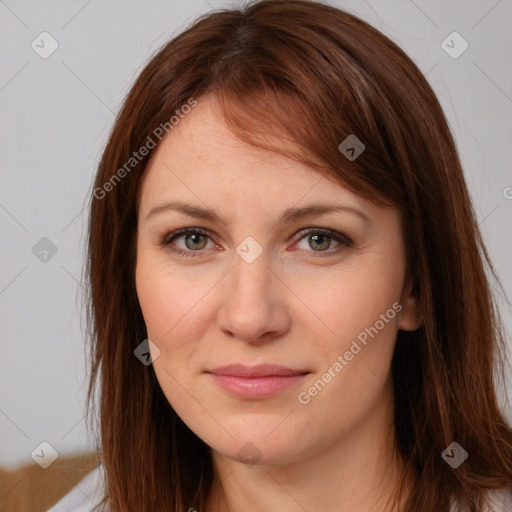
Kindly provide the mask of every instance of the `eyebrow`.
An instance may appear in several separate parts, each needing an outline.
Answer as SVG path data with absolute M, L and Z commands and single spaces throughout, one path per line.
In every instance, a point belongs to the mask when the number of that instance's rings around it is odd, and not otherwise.
M 330 204 L 313 204 L 303 207 L 294 207 L 284 210 L 278 220 L 278 224 L 282 225 L 306 218 L 327 213 L 340 212 L 346 212 L 351 213 L 360 217 L 368 224 L 372 223 L 368 217 L 360 210 L 356 208 L 344 205 Z M 216 222 L 225 223 L 217 212 L 211 209 L 185 203 L 178 201 L 170 201 L 152 208 L 146 217 L 146 220 L 156 214 L 168 211 L 176 211 L 195 218 Z

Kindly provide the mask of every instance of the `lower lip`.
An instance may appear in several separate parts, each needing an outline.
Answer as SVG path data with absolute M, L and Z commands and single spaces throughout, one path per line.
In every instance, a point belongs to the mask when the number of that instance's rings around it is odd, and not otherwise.
M 264 398 L 275 394 L 291 386 L 304 378 L 308 374 L 304 374 L 289 376 L 244 377 L 241 377 L 228 375 L 210 374 L 217 385 L 233 394 L 243 398 L 250 398 L 255 399 Z

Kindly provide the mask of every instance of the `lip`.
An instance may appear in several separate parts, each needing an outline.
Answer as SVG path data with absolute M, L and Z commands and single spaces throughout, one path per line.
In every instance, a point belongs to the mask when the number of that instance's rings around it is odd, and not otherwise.
M 205 372 L 211 375 L 215 383 L 223 389 L 238 397 L 249 399 L 261 399 L 275 394 L 291 386 L 304 378 L 310 372 L 303 370 L 297 370 L 287 367 L 271 364 L 264 364 L 253 366 L 248 366 L 236 364 L 219 367 Z
M 215 368 L 207 371 L 207 373 L 230 376 L 251 378 L 258 377 L 281 376 L 295 376 L 310 373 L 305 370 L 297 370 L 284 366 L 272 364 L 260 364 L 252 366 L 248 366 L 241 364 L 232 364 Z

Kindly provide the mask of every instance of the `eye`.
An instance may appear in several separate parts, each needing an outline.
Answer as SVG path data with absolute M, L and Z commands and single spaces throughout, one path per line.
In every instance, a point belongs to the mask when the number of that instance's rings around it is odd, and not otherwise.
M 329 256 L 340 253 L 343 249 L 343 246 L 349 248 L 354 245 L 352 240 L 343 234 L 333 230 L 322 228 L 311 228 L 301 234 L 303 235 L 299 240 L 300 243 L 303 239 L 306 239 L 309 247 L 315 250 L 307 252 L 320 253 L 327 253 L 325 254 L 312 254 L 307 257 L 316 257 Z M 332 240 L 338 241 L 338 248 L 327 252 L 327 250 L 332 246 Z
M 159 245 L 168 249 L 177 254 L 187 257 L 197 257 L 195 253 L 199 253 L 206 248 L 207 243 L 211 236 L 208 231 L 200 228 L 187 228 L 172 232 L 166 235 L 160 240 Z M 338 254 L 343 248 L 343 247 L 327 252 L 331 246 L 332 240 L 337 241 L 339 245 L 346 247 L 352 247 L 353 243 L 351 239 L 341 233 L 333 230 L 322 228 L 311 228 L 300 233 L 303 235 L 298 241 L 299 242 L 308 237 L 309 241 L 308 246 L 314 250 L 306 252 L 328 253 L 324 255 L 329 255 Z M 176 246 L 176 240 L 183 238 L 184 247 Z M 314 257 L 323 256 L 323 254 L 309 256 Z
M 210 234 L 205 230 L 198 228 L 188 228 L 173 232 L 167 235 L 160 241 L 160 245 L 167 248 L 176 253 L 188 257 L 196 257 L 195 253 L 205 248 L 208 239 L 210 238 Z M 184 248 L 178 247 L 172 247 L 171 244 L 175 244 L 175 240 L 179 239 L 183 237 L 185 246 Z

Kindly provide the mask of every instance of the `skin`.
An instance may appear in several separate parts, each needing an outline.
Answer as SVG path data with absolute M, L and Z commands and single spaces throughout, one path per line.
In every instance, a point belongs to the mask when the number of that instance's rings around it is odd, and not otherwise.
M 338 180 L 280 155 L 263 151 L 240 141 L 227 129 L 213 97 L 205 95 L 154 151 L 141 185 L 138 215 L 136 284 L 138 296 L 149 338 L 161 352 L 153 361 L 154 372 L 168 401 L 191 430 L 211 447 L 216 479 L 207 511 L 312 511 L 361 512 L 382 510 L 396 482 L 402 461 L 394 455 L 393 392 L 390 367 L 398 329 L 413 330 L 419 326 L 417 301 L 405 272 L 405 248 L 398 209 L 380 207 L 346 189 Z M 302 381 L 270 397 L 259 399 L 236 398 L 216 385 L 205 370 L 231 363 L 254 365 L 265 361 L 311 372 Z M 360 333 L 374 324 L 396 301 L 403 307 L 307 404 L 299 403 L 298 394 L 309 389 L 348 349 Z M 281 225 L 276 221 L 284 209 L 315 204 L 336 203 L 356 208 L 369 218 L 368 224 L 350 212 L 327 213 Z M 199 219 L 168 209 L 146 218 L 153 207 L 175 200 L 216 210 L 223 222 Z M 167 249 L 159 243 L 166 235 L 181 228 L 202 228 L 210 231 L 210 238 L 180 236 Z M 303 234 L 304 228 L 331 229 L 349 237 L 355 243 L 351 248 L 329 237 L 314 242 L 313 233 Z M 238 255 L 235 249 L 250 235 L 264 250 L 251 264 Z M 249 442 L 255 447 L 255 464 L 245 464 L 239 451 Z M 189 258 L 172 252 L 171 246 L 196 255 Z

